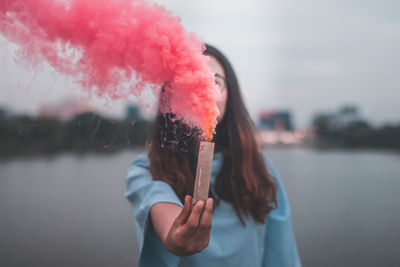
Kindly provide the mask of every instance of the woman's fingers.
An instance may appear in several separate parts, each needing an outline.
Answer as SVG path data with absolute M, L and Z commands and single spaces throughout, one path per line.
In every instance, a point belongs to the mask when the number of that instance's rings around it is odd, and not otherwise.
M 165 246 L 171 248 L 170 251 L 179 251 L 180 255 L 190 255 L 199 252 L 209 245 L 210 233 L 212 218 L 213 202 L 213 198 L 208 198 L 206 202 L 202 201 L 198 201 L 193 207 L 191 202 L 192 198 L 186 195 L 184 207 L 181 212 L 177 217 L 168 235 L 167 241 Z
M 202 212 L 197 229 L 197 230 L 194 234 L 192 240 L 195 240 L 195 245 L 194 250 L 195 252 L 199 252 L 201 251 L 209 245 L 210 239 L 210 232 L 212 224 L 213 198 L 208 198 L 205 204 L 204 210 Z
M 204 201 L 199 200 L 195 205 L 194 205 L 185 225 L 185 235 L 189 236 L 194 234 L 196 232 L 199 225 L 200 219 L 204 206 Z
M 211 229 L 212 221 L 213 202 L 213 200 L 212 198 L 208 198 L 206 204 L 206 205 L 200 219 L 200 227 L 206 229 L 206 230 L 210 230 Z
M 213 204 L 213 200 L 212 198 L 208 198 L 203 212 L 201 216 L 200 221 L 198 232 L 195 234 L 200 237 L 201 240 L 206 240 L 206 245 L 208 245 L 209 237 L 212 224 L 212 216 Z
M 175 220 L 174 224 L 179 225 L 185 224 L 190 214 L 191 208 L 192 197 L 188 195 L 186 195 L 185 198 L 184 206 L 180 213 Z

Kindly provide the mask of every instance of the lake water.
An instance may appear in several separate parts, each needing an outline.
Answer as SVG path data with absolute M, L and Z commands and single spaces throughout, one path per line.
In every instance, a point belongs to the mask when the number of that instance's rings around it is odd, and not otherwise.
M 52 158 L 17 159 L 0 162 L 0 266 L 135 266 L 138 255 L 131 208 L 124 196 L 125 185 L 124 180 L 127 167 L 138 152 L 124 152 L 111 155 L 63 155 Z M 400 266 L 400 193 L 400 155 L 382 152 L 358 151 L 319 151 L 307 149 L 281 149 L 268 152 L 285 183 L 292 209 L 293 224 L 303 266 L 312 267 Z

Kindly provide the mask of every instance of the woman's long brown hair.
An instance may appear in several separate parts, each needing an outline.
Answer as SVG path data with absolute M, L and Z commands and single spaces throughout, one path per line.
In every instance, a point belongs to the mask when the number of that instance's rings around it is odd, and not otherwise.
M 223 164 L 217 176 L 214 187 L 210 192 L 210 196 L 217 200 L 222 199 L 231 203 L 240 220 L 244 226 L 243 216 L 252 216 L 255 221 L 260 223 L 264 222 L 270 211 L 277 206 L 276 196 L 277 190 L 274 180 L 268 172 L 262 155 L 255 139 L 253 123 L 249 116 L 242 99 L 238 82 L 232 66 L 224 55 L 214 47 L 207 45 L 204 54 L 214 57 L 222 66 L 225 72 L 228 95 L 225 114 L 217 126 L 215 135 L 213 140 L 216 144 L 216 152 L 221 152 L 223 156 Z M 150 142 L 149 158 L 150 162 L 150 170 L 154 179 L 164 181 L 171 185 L 177 195 L 183 202 L 185 195 L 193 195 L 198 146 L 200 139 L 199 130 L 191 128 L 175 118 L 174 114 L 163 114 L 159 113 L 156 119 Z

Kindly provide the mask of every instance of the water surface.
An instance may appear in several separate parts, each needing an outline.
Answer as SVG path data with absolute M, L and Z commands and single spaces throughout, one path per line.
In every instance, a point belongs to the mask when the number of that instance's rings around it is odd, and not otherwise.
M 135 266 L 138 255 L 131 208 L 124 196 L 125 185 L 124 180 L 127 167 L 138 152 L 123 152 L 111 155 L 62 155 L 51 159 L 47 158 L 16 159 L 0 162 L 0 266 Z M 304 149 L 268 150 L 268 153 L 284 181 L 292 208 L 293 224 L 304 267 L 400 266 L 399 242 L 400 238 L 400 214 L 398 207 L 400 200 L 400 155 L 368 151 L 319 151 Z

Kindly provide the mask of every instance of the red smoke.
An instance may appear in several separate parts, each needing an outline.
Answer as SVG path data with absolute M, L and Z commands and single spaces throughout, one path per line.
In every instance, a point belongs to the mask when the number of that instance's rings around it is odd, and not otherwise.
M 218 113 L 215 103 L 218 93 L 214 84 L 214 76 L 207 66 L 208 58 L 202 54 L 205 45 L 193 34 L 188 34 L 180 23 L 180 19 L 160 5 L 140 0 L 0 0 L 0 33 L 20 46 L 19 55 L 34 65 L 39 64 L 45 60 L 58 71 L 72 76 L 79 81 L 85 91 L 98 96 L 114 99 L 124 98 L 130 95 L 138 95 L 147 83 L 151 83 L 157 94 L 161 85 L 168 84 L 170 95 L 170 108 L 172 112 L 203 129 L 206 139 L 211 139 Z

